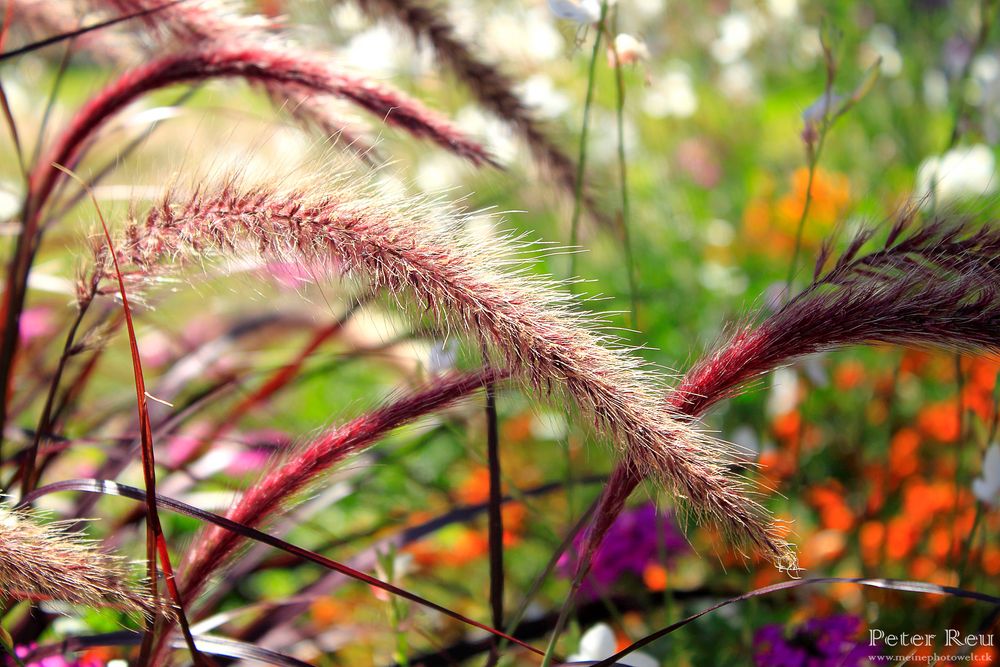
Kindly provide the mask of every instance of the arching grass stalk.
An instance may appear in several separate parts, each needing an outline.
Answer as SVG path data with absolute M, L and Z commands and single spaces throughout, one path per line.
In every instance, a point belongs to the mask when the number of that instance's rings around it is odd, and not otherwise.
M 579 224 L 582 212 L 583 197 L 584 193 L 583 187 L 587 153 L 587 141 L 595 86 L 596 72 L 596 67 L 599 55 L 603 30 L 599 27 L 596 31 L 594 44 L 589 65 L 587 89 L 585 99 L 579 145 L 575 196 L 571 222 L 570 239 L 569 244 L 574 251 L 578 242 Z M 570 252 L 568 277 L 572 279 L 576 273 L 576 252 Z M 598 26 L 603 26 L 607 13 L 608 6 L 606 0 L 602 5 Z

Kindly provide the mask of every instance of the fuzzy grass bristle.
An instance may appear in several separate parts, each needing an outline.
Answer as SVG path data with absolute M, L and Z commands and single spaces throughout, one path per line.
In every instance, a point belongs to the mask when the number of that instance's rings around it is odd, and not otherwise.
M 445 408 L 486 385 L 503 380 L 509 374 L 499 369 L 487 369 L 478 372 L 454 373 L 435 379 L 433 384 L 386 402 L 383 406 L 322 434 L 303 447 L 288 452 L 280 463 L 271 467 L 258 481 L 250 486 L 227 515 L 229 519 L 253 527 L 260 526 L 277 515 L 302 491 L 315 483 L 321 475 L 348 458 L 359 453 L 398 426 Z M 186 599 L 195 599 L 204 589 L 211 575 L 225 565 L 243 539 L 236 533 L 213 527 L 206 531 L 191 549 L 183 571 L 183 591 Z
M 466 86 L 483 107 L 510 125 L 520 136 L 539 164 L 550 172 L 553 179 L 570 200 L 575 198 L 577 191 L 577 164 L 550 137 L 531 109 L 516 92 L 516 82 L 498 66 L 483 59 L 477 52 L 478 48 L 462 39 L 442 10 L 422 0 L 357 0 L 357 4 L 372 18 L 392 20 L 405 28 L 418 44 L 425 41 L 431 45 L 437 58 Z M 594 218 L 609 227 L 614 223 L 597 205 L 584 187 L 582 194 L 583 202 Z
M 429 203 L 396 202 L 342 183 L 320 189 L 305 187 L 282 190 L 270 185 L 247 185 L 232 177 L 216 187 L 201 188 L 190 194 L 173 193 L 142 220 L 130 223 L 121 246 L 124 260 L 147 272 L 155 272 L 160 263 L 177 257 L 236 256 L 256 255 L 311 265 L 338 265 L 346 275 L 357 277 L 373 292 L 389 292 L 402 303 L 419 304 L 417 312 L 430 317 L 439 329 L 461 333 L 492 352 L 498 365 L 510 369 L 535 391 L 564 393 L 649 474 L 659 475 L 699 519 L 715 521 L 776 553 L 783 548 L 772 540 L 766 513 L 746 497 L 741 481 L 729 471 L 734 460 L 724 445 L 695 431 L 688 422 L 676 419 L 660 400 L 666 385 L 637 355 L 597 328 L 595 316 L 578 308 L 572 296 L 558 289 L 558 284 L 522 270 L 524 246 L 515 241 L 477 240 L 461 233 L 462 216 Z
M 736 330 L 729 339 L 696 364 L 664 400 L 673 412 L 695 420 L 720 401 L 738 394 L 749 382 L 803 356 L 840 347 L 876 343 L 987 354 L 1000 353 L 1000 230 L 992 226 L 981 226 L 944 214 L 925 222 L 914 207 L 902 210 L 887 232 L 885 241 L 870 252 L 861 254 L 876 234 L 873 228 L 858 232 L 838 257 L 833 257 L 832 242 L 825 243 L 818 255 L 811 284 L 771 314 L 761 313 Z M 588 536 L 587 550 L 594 552 L 633 491 L 649 474 L 641 469 L 642 453 L 634 460 L 620 463 L 598 505 L 595 523 Z M 779 565 L 794 566 L 793 561 L 774 553 Z
M 142 586 L 128 583 L 133 579 L 122 559 L 101 550 L 96 544 L 68 532 L 58 523 L 43 523 L 32 513 L 0 505 L 0 597 L 10 599 L 52 600 L 90 607 L 111 607 L 123 610 L 139 618 L 151 618 L 155 612 L 172 617 L 172 611 L 159 601 L 152 600 Z

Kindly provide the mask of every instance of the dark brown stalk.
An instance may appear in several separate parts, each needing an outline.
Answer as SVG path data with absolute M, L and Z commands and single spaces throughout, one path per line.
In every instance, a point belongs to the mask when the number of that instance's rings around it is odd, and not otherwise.
M 492 384 L 486 387 L 487 453 L 489 472 L 488 535 L 490 578 L 490 588 L 489 593 L 493 627 L 504 628 L 503 613 L 504 577 L 503 555 L 504 555 L 502 503 L 501 468 L 498 425 L 495 388 Z M 487 662 L 487 667 L 492 667 L 497 664 L 500 658 L 499 645 L 494 636 L 494 644 Z

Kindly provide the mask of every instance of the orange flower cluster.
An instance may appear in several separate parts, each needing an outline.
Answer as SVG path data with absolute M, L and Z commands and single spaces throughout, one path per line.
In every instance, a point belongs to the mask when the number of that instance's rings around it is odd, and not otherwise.
M 441 538 L 422 540 L 407 547 L 406 551 L 413 555 L 416 564 L 423 567 L 446 566 L 457 567 L 465 565 L 487 556 L 489 549 L 489 541 L 484 527 L 464 526 L 456 530 L 445 533 Z M 462 504 L 475 505 L 487 502 L 489 495 L 489 470 L 485 467 L 478 467 L 469 474 L 456 491 L 457 498 Z M 520 542 L 525 524 L 526 509 L 522 503 L 510 502 L 502 505 L 501 512 L 504 526 L 503 541 L 505 547 L 512 547 Z
M 807 194 L 811 190 L 811 195 L 802 237 L 805 247 L 813 247 L 827 235 L 835 224 L 848 210 L 851 200 L 850 182 L 845 175 L 816 168 L 810 190 L 809 185 L 809 170 L 801 167 L 792 174 L 789 192 L 775 200 L 769 195 L 759 196 L 750 201 L 744 211 L 744 231 L 748 241 L 773 256 L 787 259 L 794 246 L 794 241 L 803 212 L 806 208 Z

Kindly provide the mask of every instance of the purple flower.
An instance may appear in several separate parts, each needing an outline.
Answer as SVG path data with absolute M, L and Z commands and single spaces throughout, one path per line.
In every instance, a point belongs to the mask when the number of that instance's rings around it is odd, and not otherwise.
M 789 632 L 780 624 L 766 625 L 755 633 L 753 647 L 755 667 L 859 667 L 866 664 L 882 664 L 874 659 L 881 653 L 881 647 L 857 640 L 857 635 L 862 627 L 861 620 L 855 616 L 839 615 L 825 618 L 812 618 Z
M 679 529 L 672 513 L 657 515 L 656 506 L 650 502 L 622 513 L 609 530 L 594 558 L 589 574 L 582 587 L 584 594 L 594 595 L 609 589 L 624 575 L 631 574 L 641 578 L 649 564 L 661 562 L 661 552 L 671 562 L 677 555 L 688 552 L 690 548 L 683 534 Z M 559 570 L 564 576 L 573 577 L 585 535 L 581 532 L 574 541 L 573 548 L 559 560 Z

